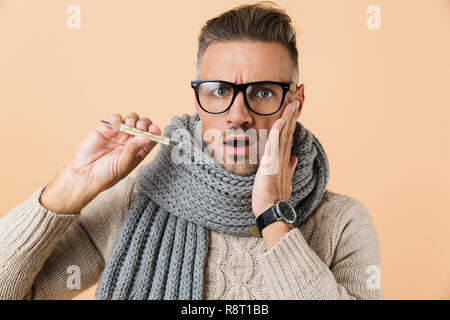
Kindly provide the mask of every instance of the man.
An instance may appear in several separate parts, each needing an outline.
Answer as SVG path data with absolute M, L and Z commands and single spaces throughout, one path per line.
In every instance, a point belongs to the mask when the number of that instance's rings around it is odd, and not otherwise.
M 53 181 L 40 187 L 27 201 L 15 208 L 0 220 L 0 297 L 4 299 L 37 299 L 70 298 L 99 281 L 96 293 L 97 299 L 380 299 L 379 276 L 379 248 L 375 229 L 365 206 L 355 199 L 326 190 L 328 163 L 324 150 L 318 140 L 297 121 L 305 101 L 304 85 L 298 85 L 298 69 L 295 31 L 286 13 L 266 3 L 238 7 L 208 21 L 202 29 L 199 41 L 197 79 L 191 83 L 196 97 L 196 114 L 175 117 L 164 133 L 175 140 L 168 146 L 161 146 L 153 161 L 140 169 L 137 177 L 127 176 L 157 144 L 145 138 L 130 136 L 102 123 L 82 144 L 72 162 L 59 170 Z M 132 112 L 124 118 L 117 113 L 108 120 L 160 135 L 162 130 L 149 119 Z

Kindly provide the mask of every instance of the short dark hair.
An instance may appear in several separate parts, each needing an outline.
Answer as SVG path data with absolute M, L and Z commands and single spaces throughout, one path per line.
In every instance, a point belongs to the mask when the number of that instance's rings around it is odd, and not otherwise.
M 261 1 L 257 3 L 242 5 L 225 12 L 218 16 L 207 21 L 201 30 L 198 42 L 198 47 L 196 71 L 196 76 L 198 77 L 203 56 L 208 46 L 213 42 L 220 42 L 242 40 L 247 40 L 267 42 L 277 42 L 284 46 L 288 51 L 291 61 L 291 66 L 292 70 L 291 75 L 293 82 L 298 82 L 299 73 L 298 58 L 298 52 L 296 44 L 296 32 L 290 17 L 286 14 L 285 10 L 279 8 L 277 4 L 271 1 Z

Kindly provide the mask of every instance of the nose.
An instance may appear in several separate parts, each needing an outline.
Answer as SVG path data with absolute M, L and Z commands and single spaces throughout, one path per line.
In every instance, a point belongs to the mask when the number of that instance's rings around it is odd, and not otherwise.
M 236 96 L 234 101 L 231 107 L 228 111 L 226 115 L 227 126 L 250 127 L 253 123 L 253 119 L 250 111 L 245 104 L 244 95 L 241 90 Z

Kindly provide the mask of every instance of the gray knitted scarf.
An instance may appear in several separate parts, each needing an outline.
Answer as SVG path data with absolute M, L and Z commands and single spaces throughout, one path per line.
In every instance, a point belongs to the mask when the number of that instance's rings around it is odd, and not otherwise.
M 98 285 L 96 292 L 96 299 L 134 299 L 138 300 L 153 299 L 203 299 L 204 270 L 206 261 L 210 229 L 222 232 L 249 235 L 249 227 L 256 223 L 251 204 L 253 182 L 256 175 L 240 176 L 225 170 L 221 164 L 215 162 L 205 147 L 202 137 L 199 117 L 196 112 L 193 116 L 185 114 L 180 117 L 173 117 L 171 124 L 165 128 L 164 134 L 169 137 L 180 136 L 183 142 L 168 146 L 162 145 L 153 159 L 148 165 L 140 167 L 136 176 L 137 198 L 131 204 Z M 298 219 L 294 225 L 300 224 L 316 209 L 325 191 L 329 175 L 328 161 L 322 146 L 312 133 L 297 121 L 291 154 L 299 158 L 292 182 L 292 192 L 290 202 L 298 213 Z

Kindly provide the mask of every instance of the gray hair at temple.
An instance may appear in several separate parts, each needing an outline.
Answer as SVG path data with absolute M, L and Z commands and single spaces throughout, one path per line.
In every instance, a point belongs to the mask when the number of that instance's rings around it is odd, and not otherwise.
M 277 42 L 283 45 L 288 51 L 290 57 L 292 73 L 291 74 L 292 82 L 298 83 L 299 79 L 298 52 L 296 44 L 296 32 L 290 17 L 286 14 L 284 10 L 279 8 L 277 4 L 271 1 L 261 1 L 257 3 L 242 5 L 225 12 L 218 16 L 207 21 L 200 31 L 199 42 L 197 57 L 196 74 L 196 80 L 200 73 L 202 58 L 208 46 L 213 42 L 218 42 L 247 40 L 267 42 Z

